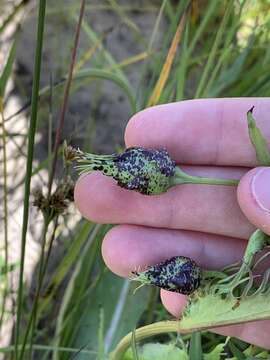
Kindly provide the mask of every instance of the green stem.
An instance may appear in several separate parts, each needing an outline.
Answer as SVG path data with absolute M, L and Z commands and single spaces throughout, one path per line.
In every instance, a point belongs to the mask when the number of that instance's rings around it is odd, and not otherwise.
M 180 329 L 178 321 L 162 321 L 142 327 L 136 330 L 136 342 L 149 337 L 156 335 L 162 334 L 166 334 L 170 332 L 179 332 Z M 123 356 L 129 347 L 131 343 L 132 339 L 132 331 L 122 339 L 118 344 L 115 350 L 110 355 L 110 360 L 121 360 Z M 189 331 L 183 331 L 184 334 Z
M 35 55 L 35 62 L 32 93 L 32 101 L 30 123 L 28 135 L 28 143 L 27 160 L 25 181 L 24 200 L 23 222 L 22 227 L 21 250 L 19 284 L 17 306 L 17 319 L 15 333 L 15 359 L 18 359 L 18 352 L 20 325 L 22 309 L 23 287 L 23 279 L 25 256 L 26 239 L 28 223 L 29 210 L 30 187 L 31 183 L 32 167 L 36 127 L 38 108 L 38 98 L 40 81 L 41 65 L 42 57 L 43 39 L 45 20 L 46 0 L 40 0 L 39 5 L 38 24 Z
M 219 271 L 203 270 L 202 273 L 202 278 L 205 279 L 213 278 L 218 279 L 223 279 L 227 277 L 227 274 L 223 273 L 225 272 Z
M 220 291 L 226 293 L 230 292 L 240 284 L 241 280 L 245 278 L 248 274 L 250 269 L 252 269 L 254 258 L 256 254 L 264 249 L 264 247 L 270 243 L 270 237 L 264 233 L 258 228 L 251 236 L 248 241 L 248 244 L 245 251 L 240 269 L 236 272 L 235 276 L 230 276 L 226 279 L 221 279 L 218 286 Z
M 181 184 L 199 184 L 218 185 L 233 186 L 237 186 L 239 182 L 239 180 L 235 179 L 224 179 L 212 178 L 193 176 L 189 175 L 183 171 L 178 167 L 177 166 L 175 174 L 171 181 L 171 186 L 173 186 Z
M 27 342 L 29 334 L 34 325 L 38 303 L 40 293 L 42 284 L 43 267 L 45 252 L 46 236 L 48 229 L 49 224 L 50 222 L 48 218 L 47 217 L 44 222 L 42 234 L 42 246 L 40 263 L 39 268 L 38 281 L 37 288 L 34 301 L 32 310 L 29 318 L 24 337 L 21 349 L 20 348 L 19 360 L 22 360 L 25 352 L 25 349 Z M 31 352 L 31 346 L 33 342 L 33 332 L 32 335 L 30 345 L 30 354 Z
M 48 189 L 48 193 L 47 197 L 49 198 L 51 194 L 52 186 L 55 173 L 56 169 L 57 158 L 58 152 L 60 146 L 61 140 L 64 124 L 66 113 L 68 107 L 69 95 L 72 82 L 74 69 L 79 41 L 82 22 L 85 8 L 86 0 L 81 0 L 81 4 L 78 22 L 76 28 L 73 49 L 71 54 L 71 58 L 68 75 L 65 88 L 62 107 L 61 106 L 61 111 L 57 127 L 54 146 L 53 157 L 49 176 Z
M 266 246 L 270 241 L 270 237 L 264 233 L 264 232 L 259 229 L 257 229 L 251 236 L 248 242 L 243 259 L 243 263 L 249 266 L 251 266 L 254 256 Z
M 3 194 L 4 220 L 4 251 L 5 255 L 4 264 L 5 272 L 4 291 L 2 299 L 2 305 L 0 319 L 0 327 L 1 329 L 4 316 L 6 304 L 6 300 L 8 291 L 9 284 L 8 275 L 8 199 L 7 176 L 7 157 L 6 144 L 7 144 L 5 124 L 3 104 L 3 100 L 4 99 L 0 98 L 0 109 L 1 117 L 2 137 L 3 159 L 3 190 L 4 196 Z
M 40 298 L 41 290 L 46 272 L 50 254 L 51 252 L 53 242 L 55 238 L 56 232 L 58 225 L 58 215 L 54 220 L 54 224 L 52 234 L 49 243 L 49 248 L 47 254 L 48 255 L 45 254 L 46 240 L 46 236 L 50 222 L 52 221 L 51 219 L 45 220 L 44 228 L 44 235 L 42 243 L 42 248 L 39 268 L 38 285 L 38 286 L 34 302 L 32 313 L 33 313 L 32 320 L 32 324 L 31 323 L 29 319 L 29 321 L 31 330 L 30 349 L 30 358 L 31 360 L 33 356 L 32 351 L 32 346 L 34 338 L 35 333 L 35 329 L 38 318 L 39 302 Z M 26 337 L 25 342 L 25 344 L 27 339 Z

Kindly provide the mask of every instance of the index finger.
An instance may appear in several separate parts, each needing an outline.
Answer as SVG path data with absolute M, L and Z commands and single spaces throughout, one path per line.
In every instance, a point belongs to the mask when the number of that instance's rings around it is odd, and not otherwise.
M 135 114 L 128 123 L 125 135 L 126 146 L 139 146 L 151 148 L 166 148 L 176 162 L 184 164 L 196 164 L 242 166 L 254 167 L 257 163 L 254 149 L 249 139 L 246 115 L 249 109 L 254 106 L 254 116 L 270 147 L 270 98 L 225 98 L 221 99 L 207 99 L 189 100 L 152 107 Z

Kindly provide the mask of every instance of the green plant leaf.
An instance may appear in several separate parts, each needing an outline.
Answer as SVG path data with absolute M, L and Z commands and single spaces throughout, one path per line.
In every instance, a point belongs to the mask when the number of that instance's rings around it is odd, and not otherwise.
M 202 358 L 202 350 L 201 337 L 201 333 L 199 332 L 194 332 L 193 334 L 192 332 L 190 344 L 189 353 L 190 360 L 201 360 Z
M 114 275 L 105 267 L 100 254 L 100 245 L 105 231 L 109 228 L 103 226 L 93 239 L 91 244 L 84 249 L 82 253 L 67 287 L 64 296 L 60 312 L 56 330 L 57 346 L 89 349 L 97 352 L 100 348 L 100 309 L 102 306 L 104 333 L 103 337 L 104 341 L 103 347 L 105 355 L 116 345 L 120 338 L 135 327 L 142 313 L 145 309 L 147 305 L 149 296 L 149 289 L 145 288 L 133 296 L 134 287 L 128 280 L 124 280 Z M 96 360 L 96 356 L 87 356 L 82 353 L 78 353 L 75 360 Z M 70 358 L 66 354 L 55 352 L 54 356 L 54 360 L 65 360 Z
M 243 352 L 239 349 L 238 348 L 232 341 L 229 341 L 228 344 L 228 346 L 231 352 L 236 359 L 241 360 L 245 360 L 246 358 L 246 357 Z
M 61 347 L 61 344 L 71 344 L 73 338 L 76 333 L 79 324 L 78 324 L 81 314 L 84 310 L 83 306 L 87 296 L 91 295 L 96 285 L 96 281 L 94 278 L 90 287 L 87 287 L 95 262 L 95 257 L 97 256 L 99 247 L 98 246 L 99 242 L 103 234 L 104 226 L 102 229 L 101 225 L 95 225 L 90 235 L 86 244 L 81 253 L 65 291 L 56 324 L 55 342 L 56 348 Z M 100 308 L 97 309 L 95 325 L 96 327 L 96 337 L 95 339 L 96 349 L 97 353 L 99 349 L 98 337 L 99 335 L 98 331 L 100 324 Z M 56 350 L 53 354 L 53 360 L 68 359 L 67 354 L 61 354 Z M 86 346 L 85 342 L 82 346 Z
M 231 14 L 234 9 L 234 2 L 235 1 L 231 0 L 227 2 L 226 6 L 226 10 L 219 27 L 209 55 L 208 60 L 203 70 L 200 81 L 196 90 L 195 96 L 193 97 L 198 98 L 202 95 L 203 91 L 207 84 L 209 74 L 214 65 L 217 52 L 218 48 L 220 45 L 223 39 L 223 37 L 226 31 L 229 19 Z
M 242 299 L 238 305 L 236 299 L 230 298 L 223 299 L 219 296 L 211 294 L 208 294 L 203 296 L 197 295 L 192 300 L 186 309 L 182 319 L 180 321 L 179 327 L 181 330 L 192 331 L 199 329 L 205 329 L 213 327 L 228 325 L 270 318 L 270 307 L 269 300 L 267 295 L 253 296 Z
M 255 149 L 256 153 L 257 159 L 260 165 L 269 166 L 270 166 L 270 153 L 267 146 L 267 142 L 259 128 L 256 126 L 256 122 L 253 116 L 253 107 L 248 111 L 247 116 L 248 126 L 250 139 Z
M 238 360 L 242 358 L 246 360 L 266 359 L 269 359 L 269 352 L 253 345 L 250 345 L 248 348 L 243 351 L 241 355 L 237 352 L 238 353 L 234 353 L 230 347 L 230 349 L 234 356 L 229 360 Z M 231 342 L 230 340 L 229 344 L 229 346 Z M 242 355 L 243 357 L 240 356 Z
M 173 344 L 150 343 L 143 346 L 139 349 L 139 355 L 140 353 L 139 359 L 142 360 L 189 360 L 189 357 L 187 353 L 183 350 L 177 347 Z M 134 360 L 136 359 L 132 356 L 132 352 L 131 349 L 129 349 L 123 359 L 124 360 Z
M 2 73 L 0 77 L 0 99 L 3 99 L 8 79 L 10 78 L 15 57 L 16 51 L 16 40 L 14 40 L 12 45 L 9 51 L 9 54 L 5 65 Z
M 76 229 L 77 234 L 74 236 L 67 252 L 52 275 L 49 285 L 48 285 L 44 295 L 40 301 L 38 312 L 39 316 L 44 312 L 51 303 L 53 297 L 54 297 L 55 293 L 65 277 L 70 270 L 82 250 L 82 248 L 86 241 L 88 240 L 90 231 L 92 230 L 93 224 L 84 220 L 81 225 L 77 226 Z
M 206 360 L 217 360 L 221 359 L 221 356 L 224 351 L 224 347 L 226 344 L 227 343 L 222 343 L 215 346 L 215 347 L 210 353 L 204 354 L 203 359 Z

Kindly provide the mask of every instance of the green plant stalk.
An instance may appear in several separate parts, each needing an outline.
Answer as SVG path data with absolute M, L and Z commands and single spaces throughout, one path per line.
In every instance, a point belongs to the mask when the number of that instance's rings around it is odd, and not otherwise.
M 93 242 L 102 227 L 100 224 L 96 224 L 91 230 L 92 230 L 87 238 L 86 243 L 81 253 L 79 260 L 76 264 L 75 268 L 70 279 L 62 301 L 56 323 L 55 336 L 54 335 L 56 349 L 53 354 L 53 360 L 59 360 L 59 355 L 57 349 L 60 344 L 65 341 L 66 337 L 70 340 L 71 335 L 69 334 L 70 330 L 74 328 L 74 322 L 72 322 L 74 315 L 78 310 L 76 306 L 70 307 L 70 303 L 78 275 L 79 276 L 86 254 L 91 250 L 91 257 L 88 262 L 88 266 L 92 267 L 97 248 L 92 249 L 92 246 L 98 246 Z M 84 294 L 82 294 L 80 289 L 76 292 L 76 296 L 80 299 L 83 298 Z M 64 333 L 64 329 L 68 328 L 68 334 Z M 67 327 L 67 323 L 71 323 L 71 327 Z M 79 325 L 75 322 L 75 328 Z M 94 287 L 95 282 L 90 285 Z M 67 317 L 64 315 L 68 313 Z M 87 229 L 87 233 L 88 231 L 91 229 Z
M 239 180 L 231 179 L 224 179 L 212 178 L 193 176 L 189 175 L 183 171 L 178 167 L 176 167 L 175 175 L 172 177 L 171 182 L 171 186 L 173 186 L 183 184 L 199 184 L 218 185 L 233 186 L 237 186 L 239 182 Z
M 161 6 L 160 7 L 158 13 L 150 38 L 146 51 L 150 55 L 153 51 L 153 46 L 155 41 L 157 37 L 158 30 L 161 22 L 165 7 L 167 3 L 167 0 L 162 0 Z M 148 57 L 146 61 L 144 62 L 139 79 L 139 85 L 137 86 L 136 93 L 136 103 L 139 104 L 141 88 L 147 71 L 147 67 L 149 64 L 151 57 Z M 141 108 L 141 106 L 138 107 Z
M 136 329 L 135 328 L 132 332 L 132 339 L 131 343 L 132 351 L 133 359 L 135 360 L 139 360 L 139 359 L 136 343 L 135 333 Z
M 189 360 L 203 360 L 202 344 L 201 333 L 199 332 L 193 332 L 191 335 L 189 350 Z
M 97 360 L 104 360 L 105 355 L 104 338 L 104 311 L 101 307 L 100 312 L 100 318 L 98 332 L 98 351 Z
M 196 45 L 204 31 L 216 8 L 218 4 L 218 2 L 214 1 L 210 1 L 205 13 L 199 26 L 194 36 L 188 49 L 183 48 L 183 54 L 180 61 L 179 65 L 179 69 L 177 72 L 177 78 L 178 82 L 177 87 L 177 91 L 176 100 L 180 100 L 184 98 L 184 91 L 186 78 L 188 67 L 188 61 L 191 60 L 191 56 L 193 52 Z
M 1 328 L 4 316 L 6 301 L 7 294 L 9 281 L 8 280 L 8 271 L 7 273 L 8 265 L 8 201 L 7 197 L 8 193 L 7 184 L 7 164 L 6 141 L 6 136 L 5 123 L 3 105 L 3 100 L 0 96 L 0 108 L 1 118 L 2 136 L 3 158 L 3 192 L 4 194 L 3 198 L 4 212 L 4 247 L 5 251 L 4 258 L 6 275 L 5 276 L 5 284 L 4 293 L 2 299 L 1 309 L 0 322 L 0 330 Z
M 144 326 L 136 330 L 134 336 L 134 331 L 125 336 L 118 344 L 116 348 L 110 355 L 109 360 L 121 360 L 126 351 L 129 347 L 132 341 L 132 337 L 136 337 L 136 343 L 144 339 L 155 335 L 166 334 L 172 332 L 179 332 L 179 322 L 175 321 L 163 321 Z
M 216 81 L 217 75 L 222 66 L 225 62 L 227 58 L 231 56 L 231 50 L 230 46 L 233 39 L 236 36 L 239 25 L 241 19 L 241 15 L 246 1 L 242 1 L 238 16 L 236 19 L 236 23 L 233 23 L 230 28 L 226 37 L 223 51 L 220 56 L 217 60 L 217 62 L 208 80 L 207 84 L 202 93 L 202 97 L 209 97 L 209 90 L 212 86 L 215 81 Z
M 85 34 L 94 45 L 98 40 L 98 36 L 94 30 L 92 30 L 92 29 L 88 22 L 83 20 L 82 24 L 82 28 L 85 33 Z M 106 62 L 108 64 L 111 66 L 117 66 L 117 62 L 116 61 L 111 54 L 105 47 L 101 42 L 99 47 L 101 51 L 103 58 Z M 115 73 L 119 79 L 127 83 L 128 83 L 128 79 L 124 72 L 120 69 L 116 67 L 115 72 Z M 76 19 L 73 13 L 72 17 L 75 21 Z
M 142 34 L 140 29 L 136 24 L 135 22 L 130 19 L 126 13 L 126 10 L 122 8 L 122 6 L 118 4 L 119 3 L 115 0 L 108 0 L 112 8 L 115 12 L 120 17 L 121 23 L 123 23 L 125 24 L 138 35 Z
M 46 0 L 40 0 L 39 5 L 38 24 L 36 44 L 34 74 L 32 92 L 32 100 L 30 122 L 28 137 L 28 143 L 27 158 L 25 182 L 24 197 L 24 202 L 23 219 L 22 230 L 21 247 L 20 266 L 19 283 L 17 305 L 17 315 L 15 333 L 15 359 L 18 360 L 18 352 L 20 325 L 22 309 L 23 287 L 23 278 L 25 258 L 25 249 L 28 224 L 29 210 L 29 202 L 31 181 L 32 167 L 34 149 L 34 145 L 36 129 L 38 106 L 38 97 L 40 81 L 42 54 L 46 6 Z
M 61 352 L 76 353 L 77 353 L 79 349 L 75 348 L 65 347 L 57 347 L 46 345 L 38 344 L 34 344 L 32 345 L 33 349 L 43 351 L 54 351 L 57 349 L 57 351 Z M 13 345 L 11 346 L 5 347 L 1 347 L 0 349 L 0 353 L 7 353 L 14 352 L 15 347 Z M 80 353 L 85 354 L 89 354 L 89 355 L 93 354 L 97 355 L 97 352 L 95 351 L 81 349 L 80 352 Z M 25 350 L 30 348 L 30 344 L 26 344 Z M 21 346 L 21 344 L 19 347 L 20 350 Z
M 38 287 L 36 293 L 35 298 L 31 315 L 31 322 L 29 319 L 29 331 L 31 328 L 30 347 L 30 357 L 32 360 L 32 346 L 34 339 L 34 334 L 37 321 L 38 313 L 38 308 L 40 295 L 43 282 L 47 268 L 50 254 L 55 237 L 56 232 L 58 225 L 58 216 L 55 216 L 52 234 L 49 243 L 49 249 L 45 258 L 46 236 L 51 219 L 45 220 L 44 229 L 44 234 L 42 244 L 42 248 L 41 257 L 40 261 L 39 268 Z M 24 345 L 27 341 L 27 336 L 25 336 Z
M 54 148 L 54 154 L 52 162 L 48 185 L 48 198 L 50 198 L 53 181 L 54 176 L 56 168 L 57 159 L 58 151 L 60 145 L 61 139 L 64 123 L 66 113 L 68 105 L 69 96 L 73 75 L 76 58 L 79 40 L 81 28 L 82 23 L 84 14 L 86 0 L 81 0 L 81 5 L 80 10 L 79 17 L 76 29 L 74 42 L 73 49 L 71 54 L 71 58 L 69 70 L 65 88 L 63 102 L 61 109 L 61 112 L 57 128 L 56 133 Z
M 52 299 L 56 292 L 60 284 L 63 280 L 68 272 L 70 268 L 74 263 L 78 255 L 82 250 L 85 243 L 87 239 L 88 234 L 92 228 L 92 224 L 88 222 L 85 222 L 78 234 L 75 238 L 73 243 L 70 245 L 67 253 L 62 260 L 54 273 L 51 278 L 51 280 L 48 286 L 44 292 L 45 294 L 40 301 L 40 304 L 38 310 L 38 317 L 42 316 L 44 312 L 50 304 Z
M 92 224 L 85 221 L 85 223 L 82 227 L 80 231 L 73 241 L 73 245 L 69 248 L 68 252 L 61 262 L 59 267 L 56 272 L 51 279 L 51 281 L 44 293 L 46 295 L 40 299 L 40 304 L 38 308 L 38 317 L 42 317 L 41 316 L 45 309 L 50 303 L 50 300 L 54 295 L 58 287 L 65 276 L 69 270 L 73 265 L 75 260 L 78 256 L 78 249 L 80 249 L 83 253 L 88 245 L 84 243 L 89 241 L 91 244 L 91 239 L 94 239 L 101 225 L 95 225 L 95 228 L 89 237 L 89 233 L 92 228 Z M 53 339 L 53 357 L 56 353 L 58 354 L 57 349 L 62 347 L 59 345 L 60 337 L 65 329 L 67 324 L 72 318 L 73 313 L 77 310 L 75 305 L 72 310 L 68 312 L 68 316 L 65 318 L 65 322 L 63 322 L 61 330 L 60 329 L 58 333 L 56 328 L 56 333 Z M 97 280 L 94 280 L 91 284 L 91 288 L 85 292 L 82 297 L 78 293 L 78 303 L 84 299 L 82 298 L 88 297 Z M 49 351 L 45 351 L 41 359 L 39 360 L 47 360 L 49 355 Z M 73 274 L 72 272 L 72 277 L 74 277 L 74 272 L 77 272 L 75 267 Z M 94 248 L 93 257 L 96 250 Z M 81 263 L 81 256 L 79 260 Z M 68 287 L 67 292 L 69 293 Z
M 252 108 L 248 111 L 247 115 L 247 119 L 250 139 L 254 147 L 256 152 L 256 156 L 258 161 L 261 166 L 270 166 L 270 153 L 268 149 L 267 142 L 260 130 L 256 125 L 256 122 L 253 116 L 253 108 Z
M 50 221 L 49 217 L 47 217 L 44 221 L 43 229 L 42 234 L 42 245 L 40 262 L 39 269 L 38 280 L 38 284 L 32 309 L 29 320 L 28 321 L 26 330 L 22 346 L 20 350 L 20 353 L 19 360 L 23 360 L 25 349 L 30 331 L 34 326 L 36 314 L 38 303 L 40 293 L 42 285 L 44 272 L 43 269 L 45 254 L 46 237 Z M 33 332 L 32 330 L 32 335 L 30 341 L 30 354 L 32 350 L 31 346 L 33 339 Z M 31 359 L 31 354 L 30 357 Z
M 73 71 L 75 63 L 79 39 L 81 25 L 85 7 L 85 0 L 82 0 L 78 23 L 77 25 L 74 43 L 74 47 L 72 52 L 71 59 L 70 68 L 65 89 L 63 104 L 56 134 L 56 138 L 54 148 L 54 154 L 50 171 L 49 181 L 48 186 L 48 192 L 47 196 L 50 197 L 51 194 L 52 184 L 55 172 L 58 152 L 60 144 L 64 121 L 67 108 L 70 88 L 71 86 Z M 33 343 L 34 332 L 37 314 L 39 298 L 44 276 L 46 271 L 46 266 L 47 262 L 45 258 L 45 254 L 46 236 L 49 224 L 50 224 L 51 220 L 50 216 L 45 217 L 43 233 L 42 240 L 42 247 L 40 263 L 38 281 L 38 286 L 32 310 L 25 335 L 22 349 L 19 360 L 22 360 L 25 347 L 28 337 L 30 331 L 32 328 L 31 334 L 30 345 Z M 31 345 L 30 348 L 30 358 L 32 358 L 32 350 Z M 54 240 L 54 235 L 56 228 L 54 228 L 54 232 L 52 238 Z

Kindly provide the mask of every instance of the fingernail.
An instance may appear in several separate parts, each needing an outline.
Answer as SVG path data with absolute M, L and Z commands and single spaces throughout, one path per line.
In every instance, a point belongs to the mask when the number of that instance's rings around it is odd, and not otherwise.
M 253 177 L 251 183 L 251 188 L 252 194 L 257 204 L 261 209 L 270 213 L 270 167 L 265 167 L 258 170 L 258 171 Z

